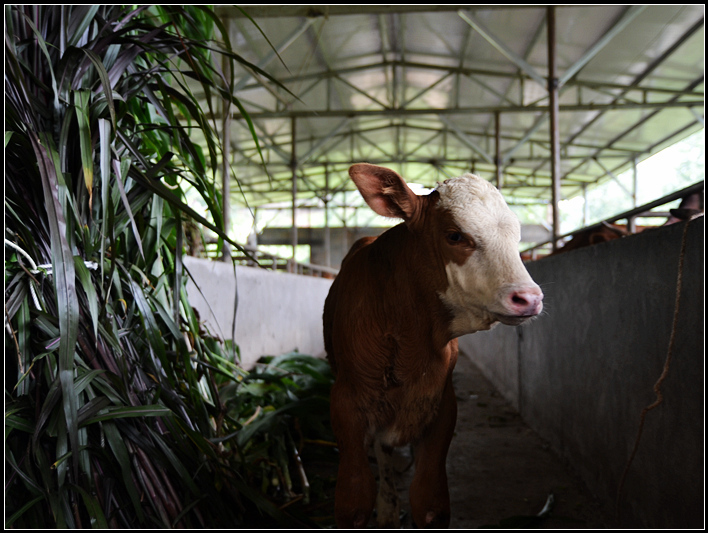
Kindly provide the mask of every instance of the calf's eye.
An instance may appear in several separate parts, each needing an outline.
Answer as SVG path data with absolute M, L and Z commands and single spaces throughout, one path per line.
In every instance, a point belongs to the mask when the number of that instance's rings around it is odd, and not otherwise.
M 464 235 L 458 231 L 452 231 L 446 234 L 446 238 L 448 243 L 453 246 L 463 246 L 466 248 L 473 249 L 477 248 L 475 242 L 469 237 Z
M 452 243 L 459 243 L 463 241 L 463 237 L 461 233 L 459 232 L 452 232 L 447 235 L 448 242 L 449 241 Z

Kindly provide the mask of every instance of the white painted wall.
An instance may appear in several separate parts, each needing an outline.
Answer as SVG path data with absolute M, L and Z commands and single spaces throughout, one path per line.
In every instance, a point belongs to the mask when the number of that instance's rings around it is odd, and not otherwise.
M 294 350 L 314 356 L 324 357 L 324 347 L 322 329 L 322 311 L 332 280 L 238 266 L 235 277 L 232 264 L 189 257 L 184 257 L 185 266 L 195 279 L 197 286 L 190 279 L 187 284 L 187 293 L 193 307 L 198 310 L 202 320 L 210 331 L 224 339 L 234 338 L 240 349 L 242 366 L 249 370 L 261 355 L 278 355 Z M 232 330 L 235 290 L 238 285 L 238 307 L 234 337 Z

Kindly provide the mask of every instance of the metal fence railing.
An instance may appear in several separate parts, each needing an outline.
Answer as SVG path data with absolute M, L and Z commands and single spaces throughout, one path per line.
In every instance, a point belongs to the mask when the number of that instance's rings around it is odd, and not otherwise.
M 559 241 L 591 229 L 599 228 L 605 224 L 611 224 L 622 220 L 626 220 L 628 230 L 633 233 L 634 219 L 641 217 L 661 217 L 668 216 L 668 213 L 650 211 L 657 207 L 659 207 L 675 200 L 684 198 L 698 192 L 704 190 L 704 181 L 701 181 L 685 188 L 643 205 L 607 218 L 602 221 L 559 236 Z M 538 243 L 522 251 L 522 255 L 535 259 L 536 253 L 551 246 L 553 240 L 547 240 Z
M 257 246 L 243 245 L 242 247 L 246 253 L 240 250 L 232 250 L 231 255 L 236 264 L 246 266 L 258 267 L 271 270 L 325 278 L 333 278 L 338 274 L 338 269 L 304 262 L 298 262 L 291 258 L 284 258 L 275 254 L 267 252 L 258 248 Z M 221 258 L 217 255 L 215 243 L 207 243 L 205 253 L 208 258 L 216 260 Z

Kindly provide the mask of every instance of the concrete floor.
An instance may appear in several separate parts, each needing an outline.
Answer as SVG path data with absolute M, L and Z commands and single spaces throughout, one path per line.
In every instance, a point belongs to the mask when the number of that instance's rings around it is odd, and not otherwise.
M 504 399 L 466 356 L 461 353 L 453 376 L 458 403 L 458 417 L 457 426 L 448 457 L 448 475 L 451 500 L 451 528 L 468 529 L 484 527 L 562 529 L 613 528 L 614 502 L 600 502 L 591 495 L 585 486 L 573 473 L 522 420 L 518 414 Z M 409 511 L 407 488 L 413 473 L 409 449 L 400 449 L 397 455 L 397 468 L 402 471 L 399 490 L 403 510 Z M 542 510 L 551 493 L 554 500 L 552 511 L 544 520 L 532 519 Z M 405 513 L 403 528 L 411 528 L 410 512 Z

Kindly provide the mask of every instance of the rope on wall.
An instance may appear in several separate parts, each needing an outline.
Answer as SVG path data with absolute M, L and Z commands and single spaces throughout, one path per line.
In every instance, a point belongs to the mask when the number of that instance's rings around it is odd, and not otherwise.
M 678 269 L 674 310 L 671 330 L 667 354 L 662 372 L 655 384 L 653 388 L 656 398 L 654 402 L 644 408 L 641 413 L 638 430 L 633 448 L 622 475 L 618 488 L 616 502 L 616 516 L 618 524 L 620 520 L 620 504 L 623 490 L 626 478 L 639 446 L 644 426 L 645 418 L 649 411 L 659 406 L 663 401 L 663 395 L 661 387 L 668 374 L 674 348 L 679 311 L 680 298 L 682 285 L 682 279 L 687 239 L 688 229 L 691 221 L 699 217 L 695 216 L 686 221 L 683 232 L 679 257 Z

